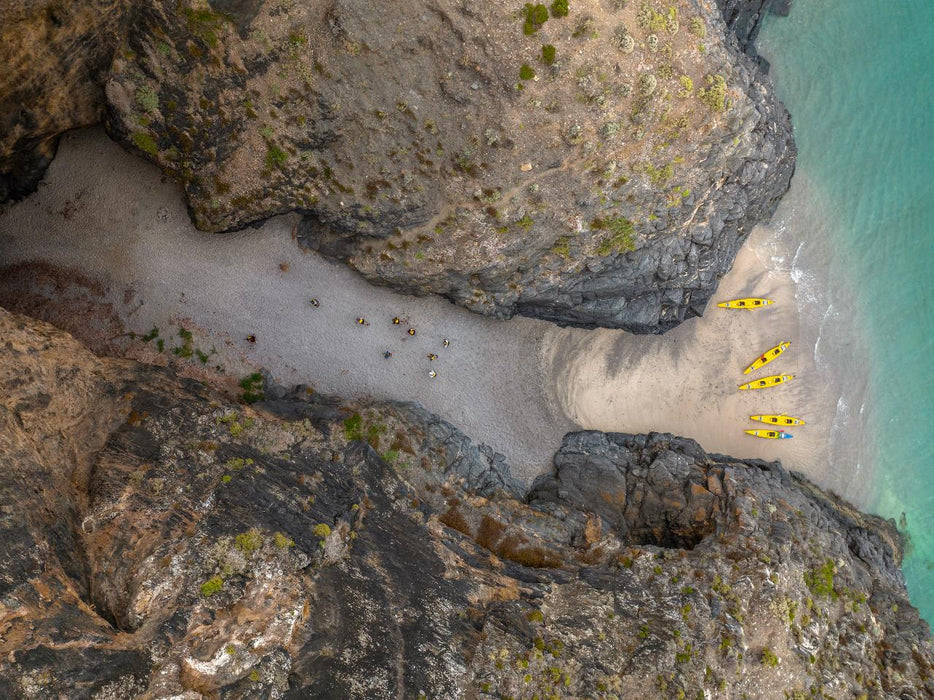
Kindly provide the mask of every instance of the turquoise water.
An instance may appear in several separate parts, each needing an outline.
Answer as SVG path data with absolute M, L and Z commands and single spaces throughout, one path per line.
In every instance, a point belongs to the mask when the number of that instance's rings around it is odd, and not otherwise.
M 867 500 L 869 509 L 897 520 L 904 514 L 910 539 L 904 570 L 912 600 L 927 620 L 934 623 L 934 388 L 934 161 L 934 0 L 795 0 L 789 18 L 769 17 L 757 43 L 770 62 L 778 93 L 793 115 L 799 157 L 795 180 L 806 183 L 820 205 L 794 219 L 800 230 L 810 221 L 813 229 L 794 231 L 804 241 L 817 230 L 822 238 L 828 287 L 852 293 L 851 323 L 860 327 L 854 338 L 864 338 L 866 363 L 839 368 L 852 382 L 865 382 L 865 403 L 858 407 L 841 405 L 842 413 L 858 411 L 869 435 L 847 438 L 863 443 L 859 457 L 872 462 L 864 472 L 872 481 Z

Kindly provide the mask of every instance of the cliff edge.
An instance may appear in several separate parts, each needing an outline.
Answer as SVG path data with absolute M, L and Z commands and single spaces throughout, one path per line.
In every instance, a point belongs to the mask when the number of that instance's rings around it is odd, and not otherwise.
M 237 405 L 192 380 L 180 380 L 167 370 L 93 356 L 62 331 L 0 310 L 0 464 L 5 478 L 0 483 L 0 695 L 6 698 L 343 698 L 722 697 L 831 697 L 926 698 L 934 693 L 930 631 L 908 601 L 899 569 L 900 540 L 891 523 L 863 514 L 774 464 L 707 454 L 693 441 L 668 435 L 569 433 L 555 458 L 555 471 L 523 494 L 500 457 L 415 406 L 399 404 L 350 405 L 300 388 L 289 393 L 269 386 L 254 408 Z
M 788 114 L 775 98 L 768 79 L 740 47 L 715 5 L 691 0 L 619 2 L 557 0 L 549 6 L 424 0 L 376 12 L 370 0 L 339 0 L 325 6 L 277 2 L 199 1 L 90 6 L 81 17 L 100 15 L 101 42 L 69 25 L 49 22 L 43 2 L 10 28 L 45 27 L 45 37 L 5 49 L 16 66 L 28 66 L 38 50 L 82 56 L 64 81 L 17 71 L 0 89 L 12 128 L 0 142 L 0 173 L 33 181 L 57 132 L 93 119 L 105 108 L 108 133 L 125 147 L 156 163 L 182 185 L 193 220 L 205 231 L 230 231 L 290 210 L 305 215 L 298 234 L 302 244 L 347 263 L 372 282 L 413 294 L 436 293 L 479 313 L 505 317 L 521 314 L 568 325 L 618 327 L 637 332 L 661 332 L 702 311 L 753 224 L 768 219 L 791 180 L 795 155 Z M 87 97 L 75 114 L 68 101 L 72 90 Z M 27 185 L 18 180 L 7 185 L 5 196 L 21 194 Z

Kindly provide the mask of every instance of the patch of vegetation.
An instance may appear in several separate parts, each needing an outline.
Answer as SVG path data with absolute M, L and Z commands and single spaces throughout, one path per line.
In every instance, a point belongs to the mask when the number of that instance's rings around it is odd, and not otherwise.
M 331 534 L 331 530 L 330 526 L 325 523 L 317 523 L 312 530 L 312 533 L 317 537 L 323 539 L 327 538 Z
M 136 147 L 142 151 L 154 157 L 158 152 L 158 145 L 151 134 L 144 132 L 136 132 L 130 137 Z
M 768 648 L 763 648 L 761 656 L 761 661 L 763 665 L 771 667 L 775 667 L 779 664 L 779 660 L 775 653 Z
M 278 549 L 286 549 L 295 546 L 295 542 L 284 534 L 280 532 L 276 532 L 273 537 L 273 542 L 274 546 Z
M 473 160 L 473 153 L 468 149 L 464 149 L 462 152 L 458 153 L 455 159 L 455 165 L 458 170 L 472 177 L 476 177 L 479 173 L 479 168 Z
M 612 217 L 605 219 L 595 218 L 591 223 L 591 229 L 598 230 L 606 230 L 611 233 L 596 249 L 597 254 L 604 257 L 614 252 L 621 253 L 630 252 L 635 249 L 634 226 L 630 220 L 624 217 Z
M 579 19 L 575 28 L 572 33 L 572 37 L 577 38 L 582 38 L 587 39 L 596 38 L 598 34 L 596 28 L 596 24 L 592 16 L 586 15 Z
M 670 162 L 660 167 L 657 167 L 650 163 L 649 163 L 644 166 L 645 172 L 654 186 L 659 187 L 663 185 L 672 177 L 673 171 L 673 166 Z
M 522 80 L 530 80 L 534 78 L 536 74 L 533 68 L 527 64 L 523 64 L 520 68 L 519 75 Z
M 556 46 L 548 44 L 542 46 L 542 61 L 547 65 L 553 65 L 556 59 Z
M 551 16 L 556 18 L 565 17 L 569 14 L 569 0 L 554 0 L 550 6 L 551 12 Z
M 209 597 L 221 591 L 223 586 L 223 579 L 219 576 L 215 576 L 204 582 L 200 587 L 200 593 L 206 597 Z
M 259 549 L 260 549 L 263 543 L 263 539 L 262 534 L 255 528 L 244 533 L 238 534 L 235 538 L 234 544 L 237 549 L 246 556 L 250 556 Z
M 362 423 L 362 418 L 359 414 L 355 413 L 353 415 L 343 421 L 345 438 L 348 441 L 363 440 Z
M 689 97 L 693 93 L 694 87 L 693 81 L 688 75 L 682 75 L 678 78 L 681 88 L 678 93 L 678 97 Z
M 258 670 L 255 669 L 251 671 L 248 677 L 250 681 L 255 682 L 259 682 L 261 678 Z
M 669 7 L 666 12 L 662 12 L 656 7 L 646 2 L 641 6 L 637 16 L 638 25 L 642 28 L 654 32 L 658 32 L 665 30 L 672 34 L 676 34 L 679 28 L 677 16 L 677 9 L 674 7 Z
M 141 108 L 148 112 L 154 112 L 158 110 L 159 102 L 158 96 L 153 89 L 147 86 L 137 90 L 136 95 L 136 100 Z
M 516 221 L 515 223 L 521 227 L 526 231 L 529 231 L 534 223 L 534 221 L 528 214 L 524 214 L 523 217 Z
M 827 559 L 820 567 L 811 570 L 804 573 L 804 580 L 810 591 L 816 596 L 823 596 L 837 599 L 837 594 L 834 588 L 834 576 L 836 569 L 835 563 L 831 559 Z
M 630 35 L 626 26 L 621 24 L 616 27 L 610 41 L 610 43 L 625 54 L 631 54 L 635 47 L 635 39 Z
M 700 17 L 693 17 L 689 24 L 689 32 L 699 38 L 705 38 L 707 34 L 706 27 Z
M 234 471 L 238 471 L 242 469 L 246 466 L 254 465 L 254 460 L 251 458 L 242 458 L 238 457 L 236 458 L 231 458 L 226 461 L 224 465 L 225 467 Z
M 570 249 L 569 247 L 570 237 L 566 236 L 562 236 L 557 239 L 553 245 L 551 250 L 556 254 L 566 259 L 570 258 Z
M 264 400 L 263 385 L 263 378 L 261 374 L 257 372 L 249 375 L 240 380 L 239 385 L 243 390 L 240 400 L 247 404 L 251 404 Z
M 523 10 L 524 16 L 523 33 L 528 36 L 535 34 L 548 19 L 549 15 L 547 6 L 540 4 L 536 4 L 526 3 Z
M 179 327 L 178 337 L 182 338 L 183 343 L 181 346 L 173 348 L 172 351 L 176 356 L 183 358 L 190 358 L 193 354 L 193 349 L 192 344 L 193 338 L 192 333 L 183 327 Z
M 726 82 L 724 77 L 719 74 L 705 76 L 705 87 L 697 91 L 698 98 L 713 111 L 719 112 L 723 111 L 726 105 Z
M 288 161 L 288 153 L 276 145 L 272 144 L 269 144 L 265 160 L 266 169 L 271 171 L 274 168 L 280 168 Z
M 159 331 L 158 327 L 153 327 L 153 329 L 148 333 L 140 338 L 144 342 L 149 342 L 158 337 L 159 335 Z
M 644 97 L 650 97 L 656 90 L 658 82 L 656 77 L 652 73 L 647 73 L 640 76 L 638 83 L 639 91 L 640 95 Z
M 183 11 L 187 21 L 189 32 L 203 41 L 213 48 L 218 45 L 218 34 L 224 27 L 225 22 L 229 21 L 228 17 L 221 13 L 216 13 L 209 9 L 197 9 L 186 7 Z

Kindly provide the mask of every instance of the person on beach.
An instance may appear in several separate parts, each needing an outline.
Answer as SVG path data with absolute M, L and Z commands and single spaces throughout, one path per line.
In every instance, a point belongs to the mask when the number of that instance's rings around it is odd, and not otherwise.
M 383 355 L 385 359 L 390 359 L 392 356 L 392 352 L 388 350 L 386 350 Z
M 445 338 L 444 340 L 443 338 L 443 347 L 447 348 L 450 344 L 450 343 L 449 339 Z
M 362 317 L 358 317 L 355 322 L 359 325 L 369 325 L 369 323 Z
M 428 361 L 434 361 L 438 357 L 436 354 L 432 353 L 428 353 L 426 357 L 430 360 Z
M 398 317 L 394 317 L 392 320 L 392 324 L 395 325 L 400 325 L 401 323 L 401 319 Z
M 416 334 L 416 332 L 414 328 L 410 328 L 407 330 L 407 334 L 410 336 L 415 336 Z
M 249 334 L 246 338 L 247 341 L 251 343 L 256 343 L 256 336 L 253 334 Z
M 319 306 L 319 302 L 316 298 L 312 298 L 308 301 L 313 307 L 318 308 Z
M 432 371 L 429 371 L 429 377 L 434 378 L 437 376 L 437 372 L 434 371 L 434 370 L 430 370 Z

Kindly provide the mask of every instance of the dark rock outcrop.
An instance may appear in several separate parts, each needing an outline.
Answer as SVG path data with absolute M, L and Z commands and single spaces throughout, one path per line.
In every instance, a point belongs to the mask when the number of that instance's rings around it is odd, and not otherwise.
M 341 0 L 328 6 L 263 2 L 173 2 L 92 6 L 81 17 L 100 12 L 106 41 L 90 42 L 85 32 L 52 42 L 65 53 L 85 47 L 88 53 L 55 89 L 86 91 L 79 115 L 44 105 L 47 124 L 24 131 L 32 106 L 52 99 L 20 88 L 0 89 L 17 116 L 16 137 L 0 155 L 1 171 L 38 172 L 50 156 L 50 135 L 99 115 L 101 67 L 109 60 L 106 94 L 108 131 L 126 147 L 154 161 L 182 184 L 196 225 L 212 231 L 232 230 L 285 211 L 303 212 L 300 242 L 351 265 L 372 282 L 413 294 L 436 293 L 480 313 L 506 317 L 517 313 L 570 325 L 619 327 L 638 332 L 661 332 L 701 312 L 753 224 L 769 217 L 792 177 L 795 153 L 787 114 L 750 58 L 740 52 L 715 8 L 683 0 L 664 6 L 650 3 L 572 8 L 568 17 L 529 18 L 496 4 L 404 3 L 391 10 L 392 32 L 375 20 L 370 0 Z M 34 152 L 29 138 L 40 138 L 46 146 Z M 123 39 L 114 52 L 112 36 Z
M 930 698 L 934 685 L 930 632 L 909 604 L 898 567 L 901 546 L 892 524 L 860 513 L 777 465 L 706 454 L 695 442 L 669 435 L 569 434 L 555 459 L 556 470 L 521 500 L 502 460 L 415 406 L 400 404 L 354 406 L 301 389 L 289 393 L 270 386 L 256 410 L 233 404 L 196 381 L 178 379 L 165 370 L 92 356 L 59 330 L 0 311 L 0 540 L 0 692 L 6 698 L 430 698 L 698 696 L 782 698 L 824 693 L 889 698 Z
M 771 13 L 787 16 L 791 8 L 792 0 L 716 0 L 728 29 L 736 38 L 741 49 L 754 57 L 756 54 L 754 44 L 763 20 L 766 14 Z

